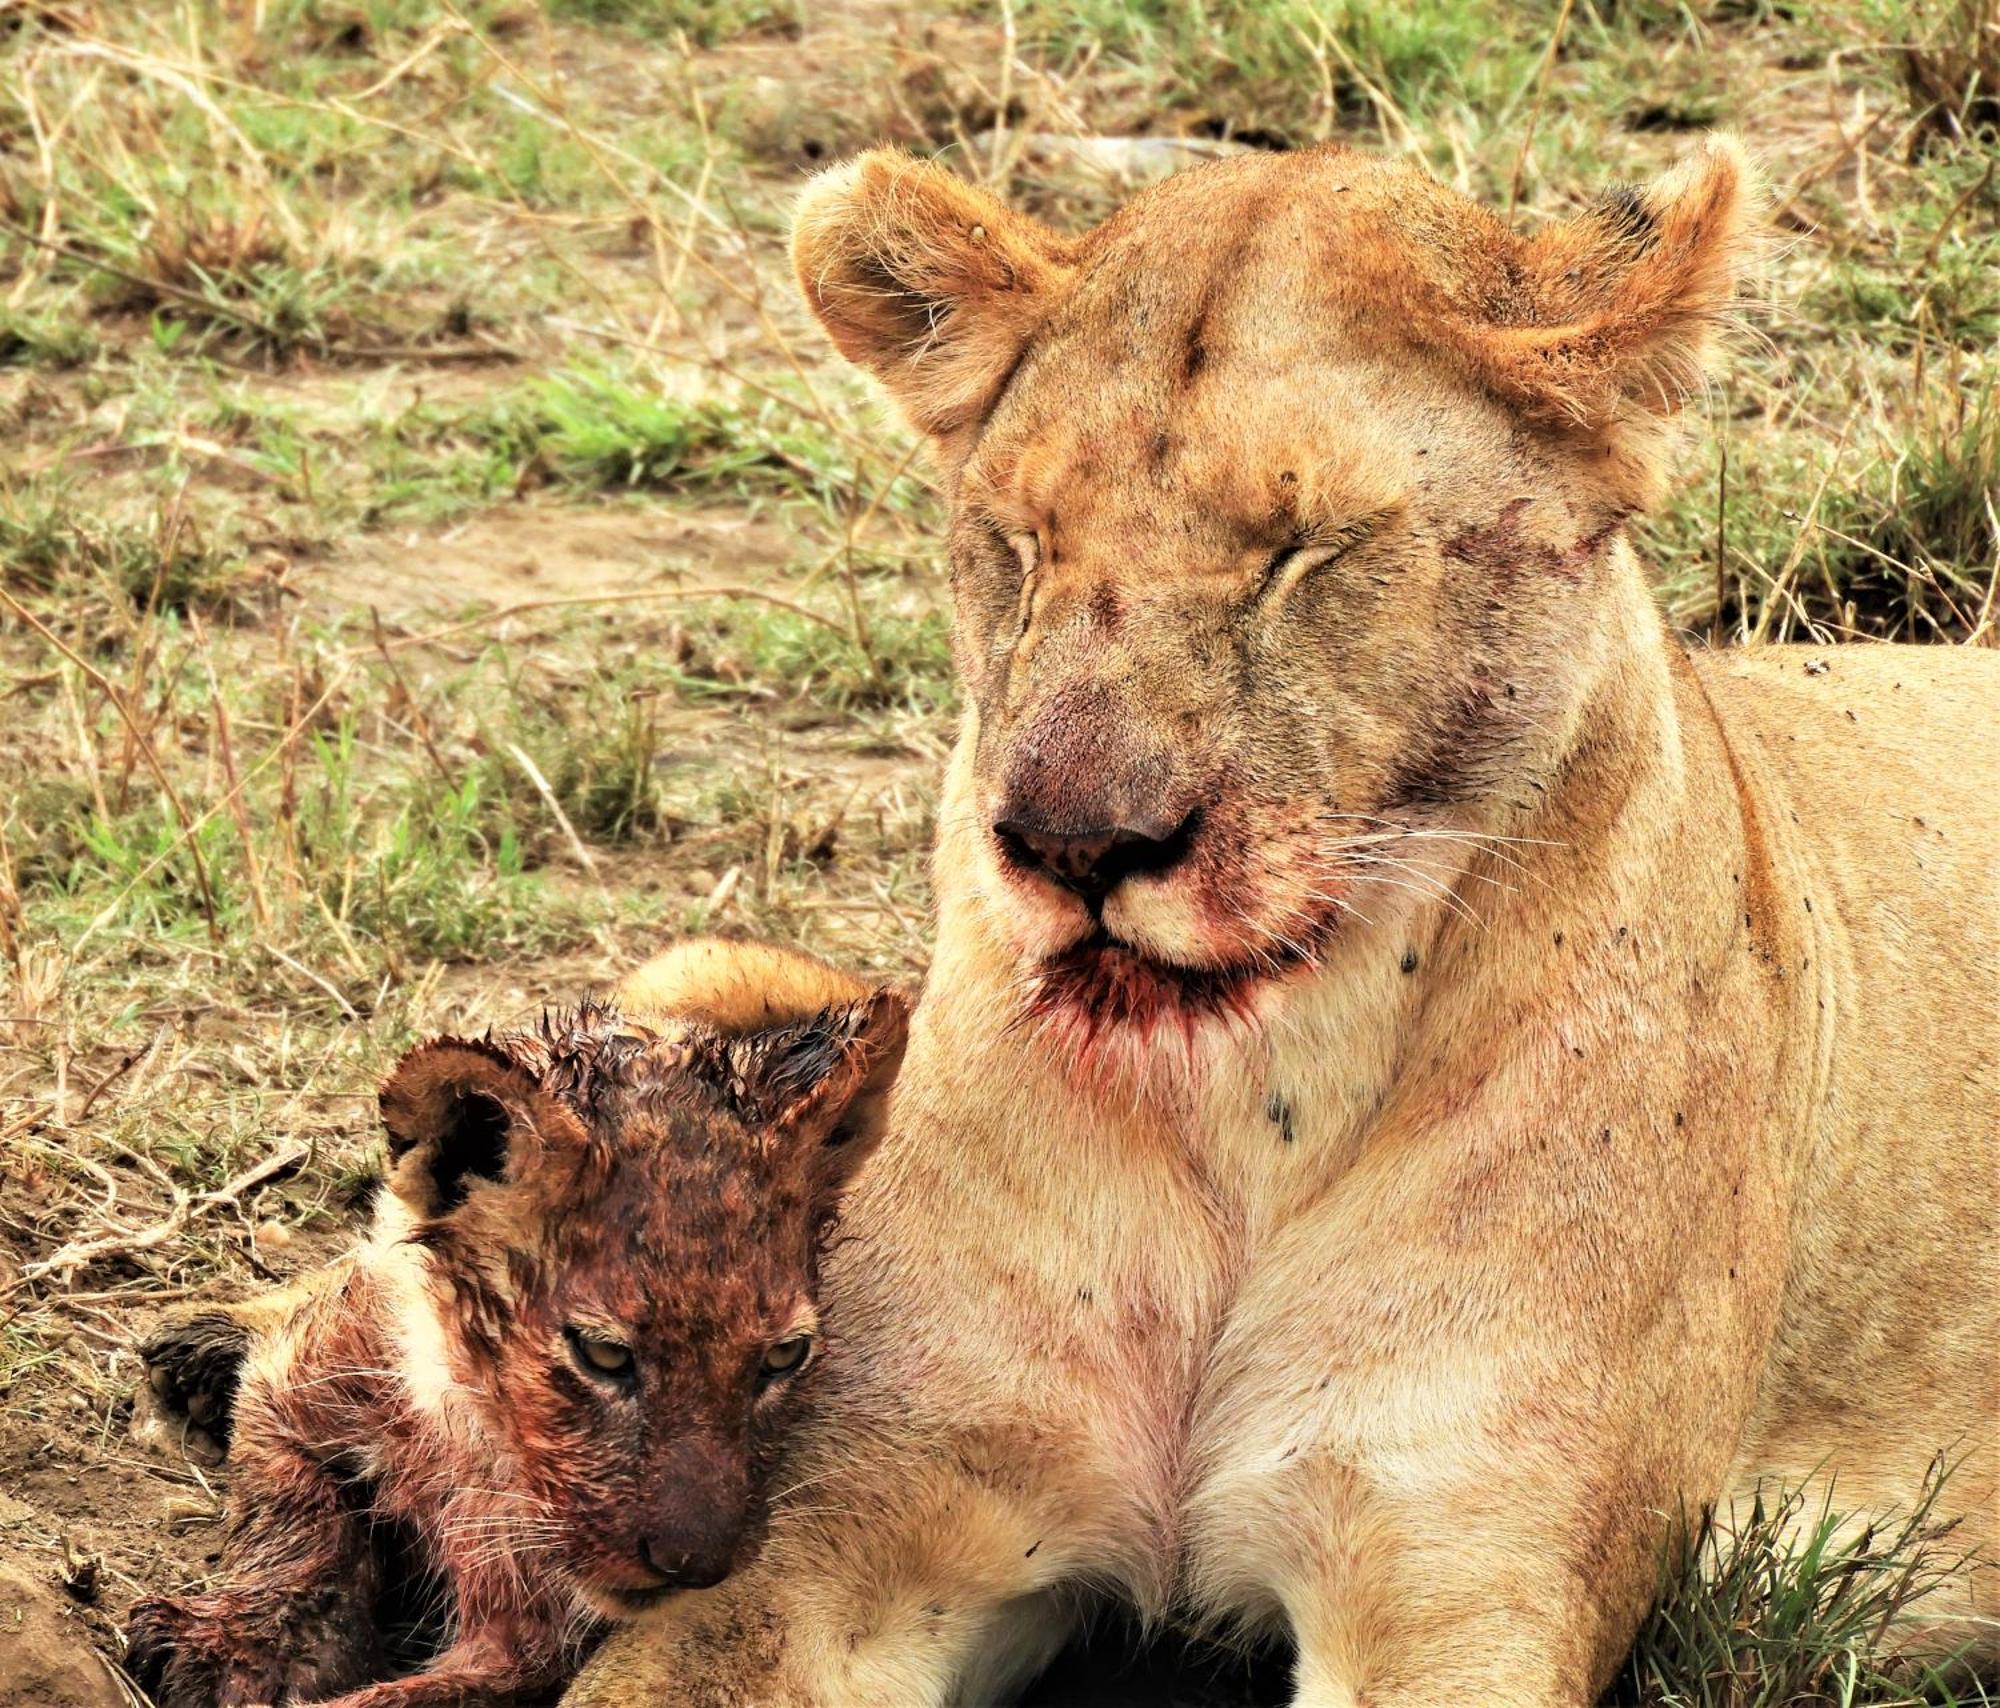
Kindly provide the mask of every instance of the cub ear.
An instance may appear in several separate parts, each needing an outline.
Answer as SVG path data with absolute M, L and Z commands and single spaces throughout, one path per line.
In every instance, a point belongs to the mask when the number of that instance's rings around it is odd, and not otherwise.
M 795 270 L 806 301 L 843 354 L 878 378 L 918 431 L 942 440 L 985 416 L 1036 324 L 1075 270 L 1075 247 L 1047 227 L 1014 211 L 940 167 L 893 150 L 875 150 L 818 176 L 806 189 L 796 211 L 792 249 Z
M 388 1186 L 423 1217 L 439 1217 L 461 1206 L 475 1183 L 502 1181 L 520 1135 L 550 1103 L 534 1075 L 496 1042 L 440 1038 L 419 1045 L 407 1053 L 380 1089 L 379 1104 L 391 1158 Z
M 1713 134 L 1670 171 L 1642 189 L 1618 189 L 1579 216 L 1553 224 L 1523 244 L 1520 256 L 1531 323 L 1487 326 L 1479 334 L 1483 362 L 1495 386 L 1530 411 L 1600 430 L 1623 420 L 1669 417 L 1703 384 L 1715 330 L 1728 319 L 1751 222 L 1752 174 L 1740 145 L 1730 138 Z
M 903 993 L 885 986 L 856 1001 L 827 1008 L 810 1019 L 741 1039 L 739 1062 L 747 1097 L 779 1136 L 810 1147 L 817 1198 L 830 1209 L 887 1132 L 889 1098 L 906 1050 L 910 1005 Z

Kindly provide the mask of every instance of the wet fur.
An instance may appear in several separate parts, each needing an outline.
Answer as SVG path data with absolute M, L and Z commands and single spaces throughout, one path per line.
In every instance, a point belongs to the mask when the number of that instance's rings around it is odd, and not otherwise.
M 155 1333 L 144 1346 L 156 1393 L 233 1442 L 234 1478 L 222 1585 L 206 1594 L 140 1604 L 130 1618 L 130 1668 L 165 1708 L 339 1700 L 340 1708 L 408 1708 L 545 1691 L 568 1676 L 611 1619 L 658 1598 L 659 1574 L 633 1564 L 634 1533 L 705 1541 L 711 1524 L 739 1560 L 755 1553 L 775 1450 L 812 1373 L 758 1392 L 752 1372 L 766 1345 L 812 1315 L 820 1251 L 845 1188 L 880 1130 L 867 1108 L 894 1075 L 902 1005 L 809 962 L 736 968 L 765 987 L 767 1008 L 727 1031 L 673 1015 L 673 995 L 714 989 L 714 946 L 687 946 L 634 978 L 632 1013 L 590 1001 L 526 1034 L 420 1045 L 383 1087 L 392 1167 L 369 1244 L 273 1310 L 192 1312 Z M 413 1567 L 429 1585 L 448 1640 L 421 1672 L 395 1680 L 379 1635 L 383 1599 Z M 563 1325 L 574 1315 L 622 1326 L 644 1389 L 628 1403 L 567 1357 Z

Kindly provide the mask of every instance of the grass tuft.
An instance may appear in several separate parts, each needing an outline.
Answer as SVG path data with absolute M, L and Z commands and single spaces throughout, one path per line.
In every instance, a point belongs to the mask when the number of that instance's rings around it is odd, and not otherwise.
M 1022 8 L 1022 30 L 1038 51 L 1060 63 L 1098 55 L 1142 79 L 1152 101 L 1179 111 L 1200 130 L 1261 145 L 1291 146 L 1324 139 L 1347 126 L 1381 121 L 1404 129 L 1449 104 L 1482 105 L 1495 119 L 1522 93 L 1534 66 L 1535 44 L 1528 10 L 1477 0 L 1416 0 L 1410 5 L 1382 6 L 1351 0 L 1091 0 L 1079 6 L 1034 0 Z
M 226 614 L 236 609 L 247 593 L 248 577 L 240 550 L 221 532 L 205 524 L 168 496 L 141 522 L 103 514 L 69 482 L 45 480 L 20 484 L 0 480 L 0 587 L 14 592 L 84 596 L 111 594 L 134 608 Z
M 647 35 L 670 36 L 682 34 L 699 47 L 710 48 L 746 36 L 795 38 L 803 32 L 806 14 L 803 0 L 547 0 L 547 10 L 551 16 L 626 27 Z
M 475 435 L 508 449 L 520 465 L 566 484 L 587 489 L 747 495 L 761 493 L 802 498 L 829 509 L 845 504 L 870 481 L 849 444 L 827 432 L 780 395 L 749 404 L 707 392 L 683 395 L 661 390 L 657 378 L 622 363 L 584 363 L 565 367 L 505 398 L 467 424 Z M 900 483 L 886 495 L 897 506 L 916 506 L 923 497 L 913 483 Z
M 36 366 L 65 371 L 86 365 L 98 354 L 102 346 L 94 331 L 71 311 L 27 312 L 9 308 L 0 311 L 0 366 Z
M 1741 1519 L 1705 1514 L 1682 1537 L 1662 1575 L 1660 1593 L 1605 1708 L 1924 1708 L 1988 1708 L 1998 1699 L 1943 1645 L 1927 1600 L 1964 1564 L 1963 1551 L 1952 1544 L 1953 1525 L 1934 1517 L 1948 1469 L 1933 1465 L 1913 1506 L 1904 1514 L 1864 1523 L 1836 1510 L 1832 1487 L 1815 1500 L 1802 1489 L 1757 1496 Z M 1907 1651 L 1914 1638 L 1931 1658 L 1915 1659 Z
M 1913 36 L 1902 49 L 1902 66 L 1918 121 L 1928 130 L 1954 139 L 1981 132 L 2000 137 L 2000 0 L 1925 0 L 1911 8 L 1906 26 Z

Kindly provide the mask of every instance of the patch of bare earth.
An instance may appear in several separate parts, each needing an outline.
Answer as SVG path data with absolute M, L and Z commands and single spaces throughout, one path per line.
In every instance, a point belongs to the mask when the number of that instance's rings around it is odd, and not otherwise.
M 545 507 L 516 503 L 447 527 L 371 533 L 341 546 L 301 582 L 301 591 L 333 608 L 378 609 L 387 619 L 489 609 L 564 608 L 555 602 L 605 609 L 626 601 L 635 611 L 661 610 L 705 586 L 777 588 L 798 547 L 797 534 L 782 524 L 734 510 L 685 510 L 663 506 Z

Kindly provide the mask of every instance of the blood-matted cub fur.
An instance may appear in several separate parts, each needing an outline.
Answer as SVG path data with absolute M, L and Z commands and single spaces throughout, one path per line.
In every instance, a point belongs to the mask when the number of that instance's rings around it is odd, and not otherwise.
M 1659 492 L 1671 426 L 1728 308 L 1747 202 L 1739 151 L 1715 140 L 1666 177 L 1524 236 L 1412 166 L 1337 149 L 1220 162 L 1167 181 L 1082 238 L 1061 237 L 929 165 L 877 152 L 824 175 L 801 204 L 795 257 L 811 308 L 932 440 L 948 491 L 964 723 L 940 810 L 938 950 L 884 1148 L 852 1204 L 825 1294 L 841 1352 L 791 1453 L 801 1496 L 754 1567 L 615 1636 L 570 1693 L 572 1708 L 903 1708 L 990 1701 L 1030 1674 L 1094 1598 L 1294 1637 L 1299 1701 L 1320 1708 L 1582 1708 L 1630 1642 L 1671 1518 L 1771 1479 L 1836 1485 L 1845 1508 L 1907 1504 L 1942 1453 L 1964 1548 L 1994 1545 L 2000 953 L 2000 656 L 1945 647 L 1689 652 L 1664 630 L 1625 526 Z M 1994 1577 L 1964 1572 L 1933 1610 L 1995 1609 Z
M 230 1517 L 218 1581 L 199 1594 L 144 1601 L 130 1614 L 128 1666 L 163 1708 L 247 1708 L 338 1699 L 332 1708 L 412 1708 L 545 1693 L 564 1682 L 605 1626 L 679 1588 L 712 1585 L 756 1551 L 777 1451 L 816 1366 L 818 1256 L 843 1194 L 882 1135 L 881 1105 L 903 1050 L 906 1003 L 799 954 L 701 941 L 683 945 L 626 979 L 615 1005 L 589 999 L 522 1032 L 427 1041 L 405 1056 L 380 1093 L 392 1164 L 369 1241 L 302 1289 L 241 1321 L 213 1311 L 169 1325 L 146 1345 L 148 1362 L 215 1424 L 234 1411 Z M 383 1640 L 384 1609 L 429 1601 L 439 1609 L 442 1649 L 407 1676 Z

